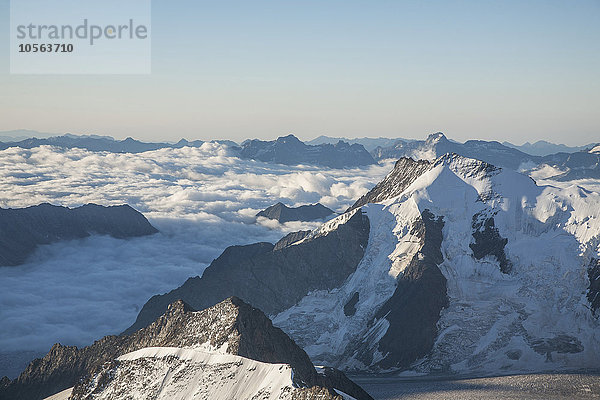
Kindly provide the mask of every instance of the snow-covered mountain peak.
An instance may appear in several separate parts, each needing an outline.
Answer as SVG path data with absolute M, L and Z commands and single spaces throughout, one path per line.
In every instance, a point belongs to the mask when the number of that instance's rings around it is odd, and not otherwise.
M 501 196 L 498 192 L 515 192 L 531 194 L 535 189 L 535 182 L 526 176 L 510 170 L 504 170 L 483 161 L 462 156 L 452 153 L 447 153 L 430 162 L 425 160 L 415 160 L 404 157 L 397 161 L 393 170 L 369 192 L 360 198 L 349 210 L 351 210 L 366 204 L 382 202 L 415 190 L 419 187 L 427 187 L 438 181 L 437 185 L 442 187 L 442 191 L 458 189 L 457 182 L 451 175 L 457 177 L 475 190 L 482 201 L 490 201 Z M 515 190 L 509 188 L 508 186 L 515 186 Z
M 431 162 L 401 158 L 390 173 L 350 209 L 360 208 L 369 218 L 371 229 L 365 255 L 356 270 L 337 291 L 310 293 L 296 305 L 274 317 L 275 323 L 291 334 L 317 362 L 329 362 L 344 368 L 377 371 L 412 367 L 424 372 L 441 370 L 467 372 L 490 370 L 525 371 L 600 365 L 600 339 L 597 335 L 600 323 L 592 311 L 600 305 L 600 287 L 596 282 L 600 273 L 600 194 L 588 192 L 575 186 L 567 189 L 538 185 L 528 176 L 455 154 L 446 154 Z
M 448 140 L 445 135 L 441 132 L 435 132 L 437 133 L 430 134 L 425 141 L 426 145 L 433 145 L 437 144 L 441 142 L 447 142 Z

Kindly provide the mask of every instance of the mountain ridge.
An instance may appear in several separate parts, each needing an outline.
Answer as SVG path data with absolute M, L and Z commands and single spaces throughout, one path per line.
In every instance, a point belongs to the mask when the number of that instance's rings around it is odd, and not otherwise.
M 166 294 L 153 296 L 143 307 L 134 324 L 124 332 L 130 333 L 145 326 L 161 314 L 169 303 L 179 298 L 199 309 L 206 308 L 230 296 L 237 296 L 251 303 L 270 315 L 283 310 L 292 305 L 309 291 L 336 287 L 355 269 L 363 254 L 367 243 L 369 228 L 368 220 L 358 210 L 325 224 L 323 230 L 295 236 L 293 241 L 288 235 L 275 245 L 268 243 L 258 243 L 242 246 L 230 246 L 206 269 L 201 277 L 190 278 L 181 286 Z
M 279 329 L 274 327 L 265 314 L 233 296 L 205 310 L 196 311 L 181 300 L 172 303 L 160 317 L 147 327 L 127 336 L 107 336 L 84 348 L 55 345 L 44 358 L 33 361 L 14 382 L 3 380 L 3 385 L 0 389 L 0 399 L 20 398 L 41 399 L 74 385 L 72 399 L 82 399 L 104 390 L 115 376 L 113 370 L 126 360 L 125 356 L 133 352 L 154 347 L 166 347 L 196 350 L 204 354 L 226 354 L 270 364 L 288 364 L 292 369 L 291 380 L 295 387 L 308 389 L 291 389 L 305 394 L 307 399 L 316 398 L 336 398 L 332 385 L 342 386 L 361 399 L 372 399 L 365 392 L 343 375 L 330 374 L 323 376 L 317 373 L 306 353 Z M 158 362 L 155 355 L 151 363 Z
M 116 238 L 124 238 L 150 235 L 158 232 L 143 215 L 128 205 L 106 207 L 90 203 L 86 205 L 70 209 L 65 207 L 55 206 L 48 203 L 43 203 L 36 206 L 14 209 L 0 209 L 0 266 L 16 266 L 24 263 L 38 245 L 53 243 L 62 240 L 68 240 L 87 237 L 93 234 L 110 235 Z

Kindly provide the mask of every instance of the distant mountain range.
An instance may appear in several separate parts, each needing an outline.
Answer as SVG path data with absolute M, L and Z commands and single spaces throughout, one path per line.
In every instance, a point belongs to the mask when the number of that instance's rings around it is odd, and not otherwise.
M 14 266 L 24 263 L 38 245 L 48 244 L 63 240 L 69 240 L 87 237 L 93 234 L 108 235 L 118 238 L 124 238 L 150 235 L 158 232 L 142 214 L 127 205 L 105 207 L 93 204 L 89 204 L 72 209 L 46 204 L 17 209 L 0 209 L 0 266 Z
M 333 144 L 337 143 L 341 141 L 351 144 L 358 144 L 363 146 L 367 151 L 372 152 L 375 148 L 380 147 L 386 147 L 393 146 L 399 139 L 395 138 L 371 138 L 367 137 L 350 139 L 341 137 L 320 136 L 316 138 L 305 142 L 306 144 L 311 145 Z M 405 141 L 411 141 L 406 139 L 400 139 Z
M 515 145 L 509 142 L 502 142 L 503 145 L 514 148 L 528 154 L 536 156 L 545 156 L 557 153 L 572 153 L 584 151 L 594 146 L 590 144 L 582 146 L 567 146 L 563 144 L 556 144 L 542 140 L 533 143 L 526 142 L 524 145 Z
M 0 142 L 12 142 L 19 141 L 30 138 L 46 138 L 54 136 L 58 134 L 42 132 L 32 130 L 20 129 L 21 130 L 0 131 Z
M 549 166 L 554 175 L 548 178 L 560 180 L 595 178 L 600 176 L 599 154 L 588 151 L 596 145 L 573 147 L 558 145 L 543 141 L 516 146 L 506 142 L 471 140 L 461 143 L 449 139 L 441 132 L 430 135 L 424 140 L 415 140 L 380 138 L 362 138 L 346 140 L 322 136 L 305 143 L 293 135 L 284 136 L 272 141 L 246 140 L 239 146 L 234 142 L 225 140 L 216 142 L 229 146 L 233 153 L 242 158 L 288 165 L 304 164 L 334 168 L 352 168 L 373 165 L 382 160 L 408 157 L 418 160 L 433 160 L 447 153 L 452 153 L 481 160 L 499 167 L 528 172 Z M 189 141 L 182 139 L 176 143 L 157 143 L 143 142 L 130 138 L 118 141 L 106 136 L 77 136 L 68 134 L 46 138 L 31 138 L 13 142 L 0 143 L 0 150 L 11 147 L 34 148 L 45 144 L 65 148 L 82 148 L 92 151 L 104 151 L 122 153 L 137 153 L 165 148 L 200 147 L 204 142 L 199 140 Z
M 205 142 L 197 140 L 190 142 L 184 139 L 174 144 L 166 143 L 151 143 L 143 142 L 130 138 L 119 141 L 109 137 L 93 136 L 78 136 L 66 134 L 66 135 L 40 139 L 36 138 L 30 138 L 15 142 L 0 143 L 0 151 L 12 147 L 18 147 L 30 149 L 44 145 L 49 145 L 64 148 L 81 148 L 93 151 L 103 151 L 119 153 L 137 153 L 165 148 L 200 147 Z
M 505 146 L 498 142 L 490 141 L 470 140 L 464 143 L 459 143 L 448 140 L 443 133 L 439 132 L 434 134 L 429 135 L 427 139 L 407 142 L 403 141 L 396 142 L 393 146 L 376 148 L 373 152 L 374 156 L 377 160 L 393 158 L 398 159 L 402 157 L 408 157 L 418 160 L 433 160 L 444 154 L 453 153 L 466 157 L 474 158 L 491 163 L 497 166 L 509 168 L 515 170 L 519 168 L 523 163 L 539 159 L 515 149 Z
M 340 168 L 366 166 L 376 164 L 375 160 L 365 149 L 362 145 L 356 144 L 351 144 L 341 141 L 334 144 L 307 145 L 293 135 L 288 135 L 277 139 L 273 141 L 264 141 L 255 139 L 246 141 L 241 145 L 240 157 L 275 163 L 290 165 L 304 164 L 324 166 L 334 168 Z
M 280 202 L 263 210 L 256 214 L 257 217 L 263 217 L 276 220 L 281 223 L 293 221 L 314 221 L 323 219 L 334 214 L 333 210 L 330 209 L 320 204 L 320 203 L 308 205 L 304 205 L 297 207 L 288 207 Z
M 378 147 L 384 148 L 391 147 L 400 142 L 407 143 L 420 141 L 415 139 L 395 138 L 385 138 L 381 137 L 377 138 L 366 137 L 353 139 L 342 137 L 319 136 L 317 138 L 307 141 L 306 144 L 314 145 L 323 144 L 333 144 L 339 141 L 344 141 L 351 144 L 360 144 L 364 146 L 367 151 L 372 152 Z M 583 146 L 569 146 L 562 144 L 556 144 L 542 140 L 532 143 L 527 142 L 522 145 L 516 145 L 505 141 L 500 144 L 534 156 L 543 156 L 561 152 L 568 153 L 572 153 L 585 150 L 594 146 L 593 142 Z
M 376 160 L 391 159 L 397 159 L 407 157 L 417 160 L 434 160 L 445 154 L 456 154 L 466 157 L 481 160 L 499 167 L 526 172 L 530 172 L 547 165 L 555 169 L 555 174 L 550 178 L 558 180 L 567 180 L 600 177 L 600 154 L 589 151 L 595 146 L 591 145 L 584 150 L 571 153 L 559 153 L 543 156 L 531 155 L 512 147 L 493 141 L 470 140 L 463 143 L 454 142 L 447 139 L 443 133 L 439 132 L 431 135 L 424 141 L 417 140 L 408 142 L 400 141 L 389 147 L 377 147 L 372 153 Z

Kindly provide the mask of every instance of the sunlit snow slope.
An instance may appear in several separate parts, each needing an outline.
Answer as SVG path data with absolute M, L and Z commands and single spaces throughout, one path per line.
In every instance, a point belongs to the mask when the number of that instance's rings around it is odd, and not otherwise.
M 265 399 L 292 399 L 293 386 L 291 366 L 284 364 L 269 364 L 230 354 L 213 354 L 197 350 L 167 347 L 155 347 L 142 349 L 119 357 L 117 366 L 111 371 L 112 377 L 108 385 L 102 387 L 96 399 L 152 398 L 159 399 L 250 399 L 260 395 Z M 90 392 L 97 389 L 100 383 L 96 378 L 90 387 Z
M 311 292 L 296 305 L 274 317 L 274 323 L 288 333 L 315 361 L 350 369 L 389 370 L 412 368 L 422 372 L 441 371 L 452 372 L 521 371 L 600 367 L 600 323 L 598 319 L 600 220 L 600 194 L 575 186 L 565 187 L 539 186 L 529 177 L 475 160 L 448 154 L 434 161 L 422 172 L 420 168 L 406 168 L 405 158 L 376 189 L 378 203 L 361 206 L 370 219 L 371 229 L 365 255 L 355 272 L 336 290 Z M 402 348 L 403 337 L 416 342 Z M 404 172 L 415 175 L 398 178 Z

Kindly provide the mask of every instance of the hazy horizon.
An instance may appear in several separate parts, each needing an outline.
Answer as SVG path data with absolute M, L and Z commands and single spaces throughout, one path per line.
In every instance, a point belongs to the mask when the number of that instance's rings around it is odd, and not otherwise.
M 65 135 L 110 137 L 116 140 L 123 140 L 129 137 L 141 141 L 146 141 L 175 143 L 181 139 L 190 141 L 199 140 L 205 141 L 218 140 L 231 140 L 238 143 L 241 143 L 246 140 L 256 139 L 268 141 L 277 139 L 279 137 L 290 135 L 294 135 L 302 141 L 307 142 L 318 138 L 322 136 L 352 140 L 359 139 L 394 139 L 425 140 L 430 135 L 439 132 L 432 132 L 426 133 L 420 136 L 383 136 L 379 135 L 363 136 L 337 136 L 325 134 L 300 136 L 292 132 L 286 132 L 270 137 L 246 137 L 236 140 L 230 138 L 214 137 L 185 137 L 146 139 L 132 135 L 118 136 L 97 132 L 43 132 L 31 129 L 16 129 L 14 130 L 0 130 L 0 137 L 4 136 L 23 137 L 37 137 L 41 139 L 53 136 L 60 136 Z M 458 140 L 450 136 L 444 132 L 442 132 L 449 140 L 463 143 L 469 140 L 478 140 L 497 141 L 501 143 L 508 142 L 519 147 L 526 144 L 534 144 L 538 142 L 546 142 L 558 145 L 565 145 L 571 147 L 579 147 L 587 145 L 599 143 L 600 140 L 591 140 L 587 142 L 577 143 L 557 142 L 544 139 L 539 139 L 532 141 L 525 141 L 519 142 L 497 139 L 491 139 L 469 138 L 462 140 Z M 34 135 L 39 134 L 39 136 Z
M 271 139 L 292 132 L 303 140 L 321 136 L 422 138 L 437 130 L 460 142 L 470 139 L 507 141 L 517 144 L 542 140 L 574 146 L 594 142 L 600 135 L 600 24 L 600 2 L 589 0 L 575 2 L 545 1 L 484 3 L 471 1 L 453 2 L 331 1 L 325 2 L 308 1 L 300 3 L 270 1 L 217 3 L 184 1 L 177 4 L 154 2 L 152 12 L 152 75 L 9 75 L 9 29 L 0 30 L 0 130 L 33 129 L 38 131 L 92 133 L 123 138 L 130 136 L 146 141 L 219 138 L 240 141 L 247 138 Z M 0 0 L 0 22 L 8 27 L 10 13 L 9 0 Z

